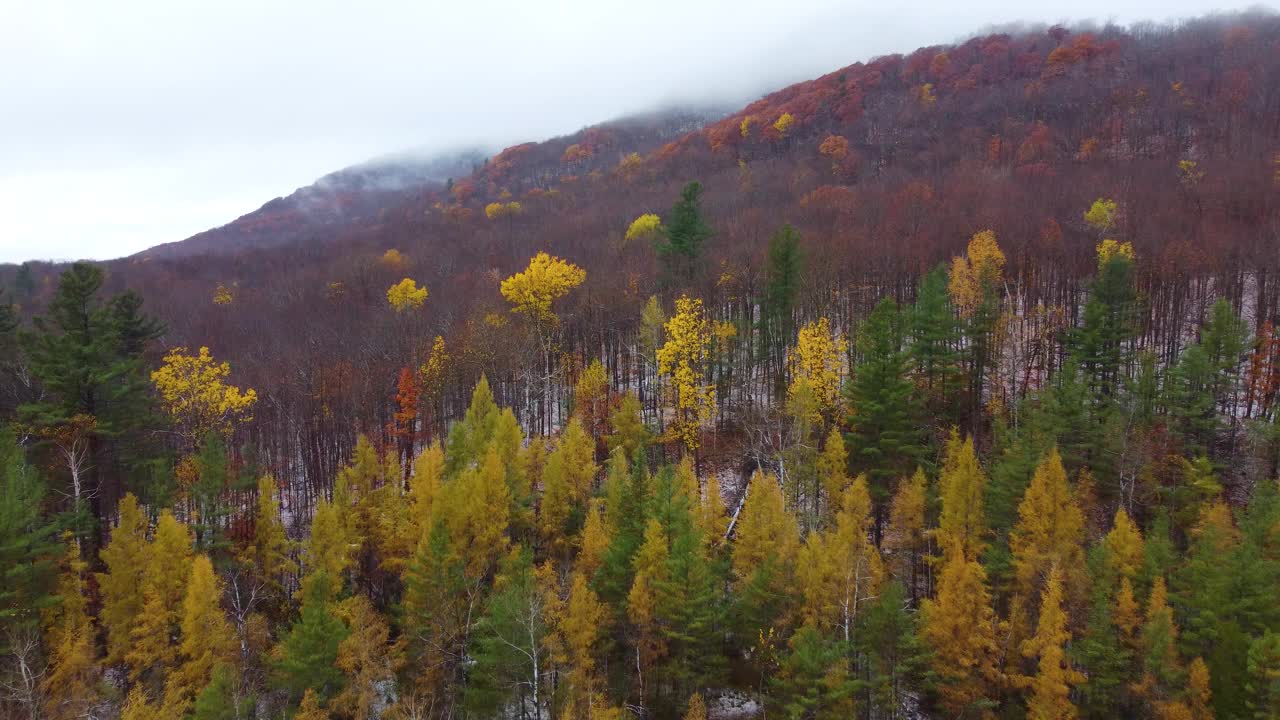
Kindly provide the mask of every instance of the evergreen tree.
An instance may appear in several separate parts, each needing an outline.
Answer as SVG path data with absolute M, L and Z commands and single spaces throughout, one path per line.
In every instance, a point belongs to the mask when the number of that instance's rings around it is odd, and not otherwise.
M 957 397 L 963 382 L 960 360 L 960 330 L 947 291 L 947 272 L 945 266 L 940 265 L 925 275 L 920 282 L 916 302 L 909 316 L 911 341 L 908 352 L 918 382 L 917 391 L 934 427 L 944 427 L 959 420 Z
M 899 710 L 915 688 L 921 687 L 927 668 L 927 652 L 920 640 L 917 614 L 909 610 L 909 600 L 900 582 L 891 582 L 883 585 L 878 595 L 861 616 L 859 629 L 855 636 L 855 647 L 860 656 L 866 659 L 867 672 L 864 696 L 868 708 L 879 708 L 879 714 L 873 713 L 873 717 L 899 718 Z
M 192 720 L 237 720 L 251 716 L 254 704 L 254 697 L 242 695 L 232 666 L 221 662 L 214 669 L 209 683 L 196 698 L 193 708 Z
M 162 332 L 161 326 L 139 313 L 140 300 L 132 293 L 103 304 L 97 297 L 104 278 L 101 269 L 85 263 L 77 263 L 63 273 L 46 316 L 33 319 L 33 331 L 22 335 L 32 373 L 44 389 L 40 399 L 19 408 L 22 419 L 40 428 L 62 428 L 79 416 L 93 420 L 88 440 L 89 471 L 79 498 L 88 502 L 93 519 L 101 525 L 105 519 L 102 498 L 112 495 L 112 489 L 103 487 L 104 473 L 116 462 L 130 459 L 130 449 L 137 451 L 139 439 L 136 432 L 151 412 L 141 354 L 147 343 Z
M 846 393 L 850 409 L 849 424 L 852 429 L 847 438 L 852 474 L 866 472 L 870 480 L 873 496 L 878 501 L 888 500 L 890 482 L 910 473 L 924 461 L 926 451 L 914 388 L 907 376 L 907 356 L 901 349 L 898 308 L 891 298 L 884 298 L 874 309 L 859 332 L 857 350 L 860 360 L 855 366 Z
M 856 686 L 840 643 L 823 637 L 813 626 L 805 625 L 790 640 L 790 651 L 783 660 L 778 675 L 772 684 L 785 717 L 794 719 L 833 720 L 852 717 L 854 713 L 854 695 Z
M 10 641 L 38 628 L 41 611 L 57 602 L 59 544 L 56 540 L 56 526 L 43 517 L 41 510 L 45 489 L 33 468 L 26 464 L 22 450 L 7 432 L 0 432 L 0 653 L 8 653 Z
M 1280 632 L 1269 631 L 1252 641 L 1248 653 L 1247 666 L 1248 678 L 1246 686 L 1247 694 L 1246 705 L 1252 717 L 1258 720 L 1270 720 L 1280 715 Z
M 541 716 L 546 701 L 543 695 L 544 675 L 549 674 L 549 660 L 545 655 L 545 640 L 549 632 L 546 597 L 551 580 L 543 570 L 535 571 L 530 551 L 517 547 L 504 561 L 502 569 L 495 583 L 495 592 L 474 632 L 470 654 L 474 661 L 464 695 L 464 704 L 468 711 L 482 717 L 498 716 L 516 698 L 522 707 L 532 707 L 535 718 Z
M 765 287 L 761 315 L 762 350 L 766 363 L 776 371 L 781 370 L 786 347 L 795 335 L 795 306 L 799 291 L 804 262 L 800 246 L 801 236 L 790 224 L 781 227 L 771 238 L 769 244 Z M 785 386 L 785 373 L 777 372 L 778 390 Z
M 325 572 L 319 571 L 310 576 L 304 585 L 300 617 L 281 640 L 274 663 L 274 684 L 287 691 L 291 699 L 301 700 L 305 691 L 314 691 L 318 698 L 326 700 L 335 696 L 341 691 L 345 681 L 343 674 L 336 666 L 339 645 L 348 636 L 348 629 L 332 612 L 330 580 Z
M 1072 330 L 1068 338 L 1069 352 L 1080 367 L 1093 400 L 1094 412 L 1103 412 L 1114 402 L 1120 386 L 1124 369 L 1130 363 L 1131 341 L 1136 332 L 1136 307 L 1137 297 L 1133 283 L 1134 260 L 1127 253 L 1113 253 L 1100 257 L 1098 274 L 1091 284 L 1089 301 L 1085 304 L 1082 326 Z
M 662 226 L 662 234 L 657 243 L 656 249 L 667 283 L 671 285 L 687 284 L 694 278 L 701 253 L 702 245 L 713 233 L 703 217 L 700 206 L 703 189 L 699 182 L 693 181 L 685 185 L 681 192 L 680 198 L 672 207 Z

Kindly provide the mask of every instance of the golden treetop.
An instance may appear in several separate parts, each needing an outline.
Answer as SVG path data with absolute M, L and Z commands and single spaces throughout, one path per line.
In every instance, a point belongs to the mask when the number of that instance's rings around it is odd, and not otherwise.
M 781 135 L 785 137 L 793 127 L 795 123 L 795 118 L 790 112 L 783 112 L 773 124 L 773 129 Z
M 638 238 L 651 238 L 657 235 L 661 230 L 661 221 L 658 215 L 651 213 L 646 213 L 637 217 L 631 224 L 626 232 L 624 239 L 628 242 Z
M 1135 252 L 1131 242 L 1121 242 L 1111 239 L 1104 239 L 1096 246 L 1096 250 L 1099 267 L 1103 266 L 1115 259 L 1122 259 L 1131 262 L 1135 259 Z
M 1083 218 L 1096 232 L 1103 233 L 1112 229 L 1115 225 L 1117 212 L 1117 203 L 1113 200 L 1105 198 L 1099 198 L 1093 202 L 1089 210 L 1084 213 Z
M 189 355 L 186 347 L 179 347 L 171 350 L 164 358 L 164 365 L 151 374 L 151 380 L 159 393 L 165 410 L 181 428 L 188 439 L 197 440 L 210 432 L 229 433 L 234 423 L 244 422 L 252 419 L 251 410 L 257 399 L 256 390 L 250 389 L 243 392 L 238 387 L 225 383 L 230 373 L 229 363 L 216 363 L 207 347 L 201 347 L 197 355 Z
M 803 326 L 799 331 L 796 345 L 789 355 L 790 367 L 794 379 L 789 394 L 794 395 L 796 383 L 802 380 L 807 382 L 822 413 L 828 416 L 837 409 L 840 401 L 840 384 L 844 369 L 844 360 L 848 344 L 842 333 L 832 333 L 829 321 L 825 316 Z
M 974 235 L 967 246 L 966 255 L 954 257 L 950 274 L 949 291 L 953 302 L 963 315 L 969 315 L 981 304 L 985 296 L 999 286 L 1002 281 L 1006 258 L 999 246 L 994 231 L 984 230 Z
M 405 278 L 398 283 L 390 287 L 387 291 L 388 304 L 398 313 L 421 308 L 428 296 L 428 289 L 424 286 L 420 288 L 412 278 Z
M 512 311 L 529 315 L 540 321 L 554 320 L 555 316 L 551 311 L 551 303 L 582 283 L 586 276 L 586 271 L 579 266 L 543 252 L 539 252 L 530 262 L 526 270 L 515 274 L 502 281 L 500 288 L 501 295 L 512 304 Z

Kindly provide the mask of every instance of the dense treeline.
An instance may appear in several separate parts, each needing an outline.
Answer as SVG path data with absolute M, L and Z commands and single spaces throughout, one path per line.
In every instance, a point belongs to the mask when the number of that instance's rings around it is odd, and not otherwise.
M 1276 240 L 1280 22 L 1262 15 L 1158 29 L 993 36 L 859 65 L 783 91 L 660 149 L 643 127 L 509 148 L 473 174 L 316 242 L 235 253 L 54 268 L 28 264 L 2 277 L 15 303 L 0 305 L 0 466 L 0 614 L 4 712 L 15 717 L 732 717 L 734 712 L 797 717 L 1272 717 L 1280 712 L 1280 523 Z

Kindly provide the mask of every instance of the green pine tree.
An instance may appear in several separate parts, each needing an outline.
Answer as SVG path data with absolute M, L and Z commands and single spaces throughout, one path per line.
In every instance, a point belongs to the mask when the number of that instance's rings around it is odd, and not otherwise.
M 688 284 L 696 275 L 702 250 L 702 245 L 713 233 L 702 214 L 700 205 L 703 188 L 699 182 L 693 181 L 685 185 L 678 200 L 671 209 L 663 224 L 663 231 L 656 248 L 666 284 L 673 286 Z

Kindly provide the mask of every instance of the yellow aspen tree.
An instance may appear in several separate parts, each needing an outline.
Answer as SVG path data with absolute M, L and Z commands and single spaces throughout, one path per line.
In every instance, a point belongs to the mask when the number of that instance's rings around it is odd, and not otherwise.
M 500 287 L 501 295 L 511 303 L 513 312 L 525 314 L 540 322 L 555 322 L 555 317 L 550 310 L 552 302 L 566 294 L 585 280 L 586 271 L 576 265 L 540 251 L 529 263 L 526 269 L 503 280 Z
M 842 433 L 833 425 L 826 439 L 822 451 L 817 460 L 817 470 L 820 484 L 825 495 L 830 514 L 837 511 L 842 497 L 850 482 L 847 471 L 848 465 L 848 457 Z
M 978 462 L 972 438 L 965 438 L 962 443 L 955 434 L 947 445 L 943 471 L 939 479 L 941 506 L 941 511 L 936 535 L 939 547 L 945 555 L 951 546 L 957 546 L 968 559 L 976 558 L 983 549 L 986 530 L 983 499 L 987 479 Z
M 142 618 L 144 574 L 146 570 L 147 537 L 148 523 L 133 493 L 127 493 L 119 504 L 119 522 L 111 534 L 109 543 L 100 552 L 100 557 L 107 572 L 96 575 L 102 603 L 99 619 L 106 632 L 107 646 L 106 664 L 115 664 L 124 660 L 132 646 L 133 629 Z
M 966 557 L 960 544 L 954 542 L 949 547 L 938 581 L 937 597 L 922 603 L 922 637 L 932 652 L 932 666 L 938 681 L 938 699 L 948 715 L 957 717 L 965 714 L 978 705 L 993 698 L 1000 678 L 997 668 L 996 620 L 991 605 L 985 569 L 975 560 Z
M 370 720 L 380 696 L 379 687 L 394 680 L 394 669 L 389 641 L 389 628 L 382 614 L 377 611 L 362 593 L 345 600 L 338 606 L 336 614 L 347 626 L 350 634 L 339 644 L 336 665 L 347 677 L 347 682 L 341 693 L 333 699 L 330 707 L 355 720 Z
M 795 347 L 789 354 L 789 370 L 793 379 L 788 397 L 793 396 L 797 380 L 807 381 L 822 417 L 828 420 L 838 416 L 840 410 L 842 377 L 845 373 L 845 360 L 847 353 L 847 341 L 842 334 L 832 332 L 829 319 L 822 317 L 799 328 Z
M 196 556 L 191 565 L 190 579 L 182 605 L 181 631 L 182 635 L 181 651 L 182 663 L 166 688 L 166 705 L 175 699 L 186 701 L 194 698 L 197 693 L 207 685 L 217 664 L 234 661 L 236 649 L 234 632 L 220 605 L 223 591 L 209 558 L 204 554 Z
M 636 663 L 639 685 L 643 688 L 646 674 L 665 653 L 665 640 L 658 626 L 657 606 L 659 586 L 666 581 L 669 550 L 665 532 L 657 519 L 650 518 L 646 526 L 642 543 L 633 561 L 635 576 L 627 598 L 627 616 L 636 629 Z
M 419 287 L 414 279 L 406 277 L 399 282 L 389 287 L 386 293 L 389 306 L 398 313 L 419 309 L 423 306 L 428 296 L 428 291 L 425 286 Z
M 781 487 L 774 476 L 757 470 L 750 480 L 746 500 L 736 527 L 731 563 L 735 586 L 741 588 L 767 562 L 774 562 L 774 588 L 780 591 L 788 589 L 789 575 L 794 569 L 799 543 L 799 529 L 795 516 L 786 510 Z
M 304 693 L 298 712 L 293 716 L 293 720 L 330 720 L 331 717 L 329 713 L 321 707 L 316 694 L 312 689 L 308 688 Z
M 701 300 L 683 295 L 676 300 L 676 312 L 665 325 L 666 342 L 656 351 L 659 375 L 671 378 L 673 388 L 675 417 L 670 428 L 673 437 L 681 441 L 689 452 L 695 452 L 700 444 L 700 430 L 705 423 L 715 416 L 716 402 L 715 386 L 707 380 L 711 339 L 710 326 Z
M 587 513 L 582 534 L 581 546 L 577 559 L 576 570 L 589 579 L 593 577 L 603 563 L 604 556 L 611 542 L 611 537 L 605 526 L 603 515 L 598 501 L 590 503 Z
M 1027 716 L 1029 720 L 1072 720 L 1078 715 L 1069 695 L 1072 687 L 1084 683 L 1085 677 L 1073 668 L 1065 650 L 1071 638 L 1067 628 L 1067 617 L 1062 607 L 1063 595 L 1063 575 L 1055 564 L 1050 570 L 1042 598 L 1037 629 L 1034 635 L 1022 644 L 1023 656 L 1037 660 L 1037 671 L 1027 684 L 1030 694 L 1027 703 Z
M 256 390 L 250 389 L 242 392 L 239 387 L 225 383 L 231 372 L 230 364 L 216 362 L 207 347 L 201 347 L 196 355 L 189 355 L 186 347 L 178 347 L 169 351 L 162 366 L 151 374 L 152 383 L 160 394 L 162 407 L 178 427 L 178 432 L 190 443 L 198 442 L 211 433 L 229 434 L 235 425 L 252 419 L 251 412 L 257 400 Z
M 43 682 L 46 699 L 45 711 L 51 720 L 59 720 L 85 717 L 96 699 L 95 687 L 97 673 L 93 623 L 86 609 L 87 589 L 84 582 L 86 563 L 80 559 L 80 548 L 67 534 L 67 549 L 58 586 L 58 595 L 61 599 L 46 633 L 46 645 L 49 649 L 49 671 Z
M 1115 512 L 1113 526 L 1103 540 L 1107 553 L 1107 560 L 1111 567 L 1120 577 L 1133 580 L 1144 563 L 1144 542 L 1139 530 L 1122 507 Z
M 995 234 L 992 230 L 984 230 L 974 235 L 968 244 L 965 256 L 958 256 L 953 259 L 948 288 L 953 303 L 963 316 L 971 316 L 989 290 L 998 286 L 1003 282 L 1003 271 L 1006 259 L 997 242 Z
M 662 231 L 661 220 L 657 214 L 651 213 L 645 213 L 635 218 L 625 233 L 624 239 L 627 243 L 639 239 L 649 240 L 656 239 Z
M 1055 447 L 1045 457 L 1038 466 L 1019 506 L 1017 523 L 1011 533 L 1009 542 L 1013 560 L 1017 593 L 1029 601 L 1055 565 L 1066 576 L 1066 581 L 1076 588 L 1074 594 L 1078 597 L 1084 586 L 1084 518 L 1072 494 L 1059 453 Z
M 918 468 L 912 478 L 901 479 L 891 500 L 888 525 L 882 542 L 890 557 L 890 571 L 908 590 L 911 597 L 915 600 L 919 584 L 922 559 L 927 547 L 925 516 L 927 481 L 922 469 Z

